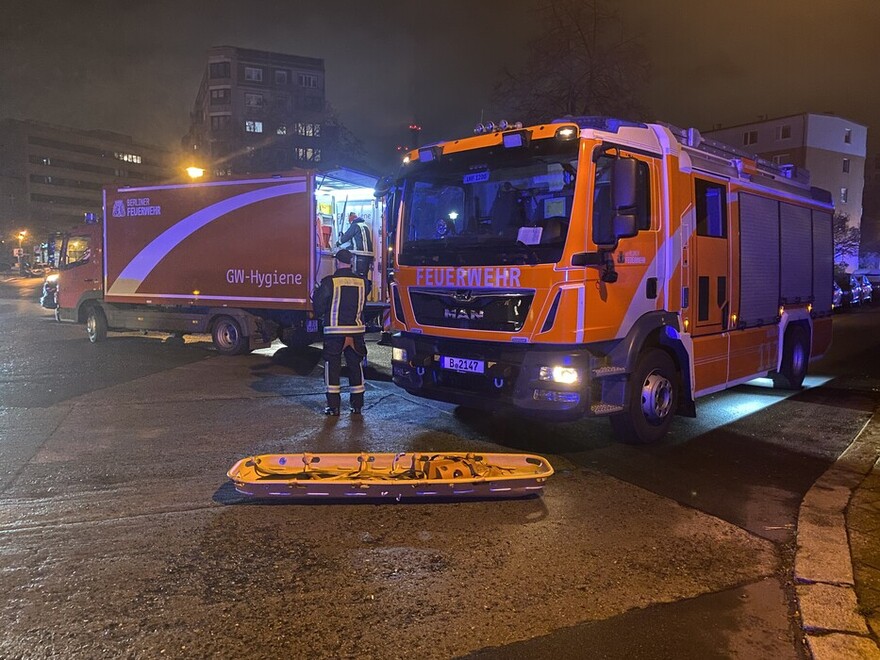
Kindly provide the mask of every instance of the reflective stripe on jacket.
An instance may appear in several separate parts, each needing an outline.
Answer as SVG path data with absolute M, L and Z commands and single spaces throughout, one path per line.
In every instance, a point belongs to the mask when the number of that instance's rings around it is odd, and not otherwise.
M 363 278 L 354 274 L 350 268 L 340 268 L 332 275 L 325 277 L 314 294 L 313 303 L 315 314 L 323 320 L 324 334 L 363 334 L 365 330 L 362 313 L 370 284 Z

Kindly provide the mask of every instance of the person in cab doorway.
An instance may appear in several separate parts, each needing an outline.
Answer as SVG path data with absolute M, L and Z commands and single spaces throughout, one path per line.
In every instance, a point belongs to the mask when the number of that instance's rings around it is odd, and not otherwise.
M 363 362 L 367 354 L 364 335 L 365 327 L 362 318 L 364 306 L 371 284 L 366 278 L 353 272 L 351 267 L 352 253 L 344 248 L 336 253 L 336 271 L 323 279 L 313 295 L 313 310 L 323 323 L 323 355 L 327 405 L 323 414 L 339 417 L 341 401 L 341 363 L 344 354 L 349 372 L 348 376 L 351 411 L 352 415 L 360 415 L 364 404 L 364 387 Z
M 374 256 L 374 249 L 372 231 L 363 218 L 352 212 L 348 215 L 349 227 L 339 238 L 337 242 L 337 247 L 350 243 L 350 251 L 353 255 L 352 269 L 354 273 L 367 278 L 372 268 Z

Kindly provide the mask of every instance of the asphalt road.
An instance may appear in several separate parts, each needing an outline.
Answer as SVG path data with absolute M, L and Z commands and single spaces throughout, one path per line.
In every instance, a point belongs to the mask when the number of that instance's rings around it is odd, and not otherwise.
M 453 407 L 410 397 L 390 384 L 387 350 L 372 343 L 364 419 L 324 419 L 318 349 L 299 353 L 275 348 L 236 358 L 217 357 L 204 337 L 179 346 L 156 335 L 112 334 L 106 343 L 90 345 L 81 326 L 58 324 L 35 304 L 34 281 L 0 281 L 0 621 L 0 658 L 115 657 L 603 658 L 805 657 L 790 584 L 797 507 L 804 493 L 857 433 L 880 398 L 880 305 L 837 317 L 832 353 L 811 367 L 810 387 L 792 396 L 759 385 L 743 386 L 700 401 L 697 420 L 678 419 L 668 440 L 646 449 L 615 444 L 604 419 L 557 425 L 462 413 Z M 253 504 L 236 495 L 224 473 L 238 458 L 258 452 L 332 451 L 476 450 L 533 452 L 546 455 L 557 469 L 542 498 L 512 501 L 402 504 Z

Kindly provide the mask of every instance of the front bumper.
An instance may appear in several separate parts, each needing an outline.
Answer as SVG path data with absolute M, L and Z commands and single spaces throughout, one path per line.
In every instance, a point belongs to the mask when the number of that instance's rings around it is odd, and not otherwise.
M 603 385 L 594 376 L 594 368 L 601 358 L 583 346 L 542 346 L 534 344 L 514 344 L 487 342 L 473 342 L 400 333 L 392 336 L 392 347 L 406 352 L 406 361 L 392 360 L 393 382 L 413 395 L 486 410 L 511 410 L 521 415 L 565 421 L 582 417 L 620 411 L 600 405 Z M 486 371 L 480 375 L 441 368 L 441 355 L 483 361 Z M 541 367 L 564 366 L 578 370 L 578 382 L 568 384 L 540 378 Z

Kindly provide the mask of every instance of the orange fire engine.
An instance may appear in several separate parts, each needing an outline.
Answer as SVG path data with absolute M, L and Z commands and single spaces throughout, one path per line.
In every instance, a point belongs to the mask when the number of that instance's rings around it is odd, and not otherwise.
M 507 410 L 557 420 L 607 414 L 620 440 L 641 444 L 664 436 L 675 413 L 695 416 L 695 398 L 763 376 L 771 376 L 778 387 L 800 388 L 810 359 L 823 355 L 831 343 L 832 239 L 830 194 L 810 186 L 807 173 L 769 163 L 729 146 L 703 139 L 697 130 L 590 117 L 569 118 L 531 127 L 488 125 L 471 137 L 434 144 L 410 152 L 395 187 L 388 225 L 392 263 L 393 382 L 415 395 L 490 410 Z

